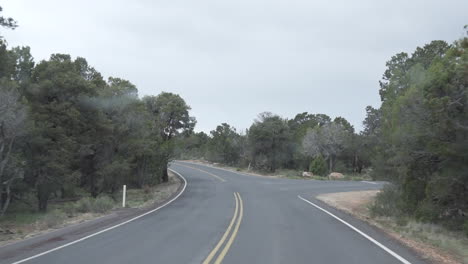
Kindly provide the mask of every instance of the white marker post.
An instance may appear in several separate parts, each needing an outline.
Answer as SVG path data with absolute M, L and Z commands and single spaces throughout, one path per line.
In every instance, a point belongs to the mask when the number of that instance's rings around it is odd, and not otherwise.
M 126 202 L 126 185 L 123 185 L 123 196 L 122 203 L 122 207 L 125 208 Z

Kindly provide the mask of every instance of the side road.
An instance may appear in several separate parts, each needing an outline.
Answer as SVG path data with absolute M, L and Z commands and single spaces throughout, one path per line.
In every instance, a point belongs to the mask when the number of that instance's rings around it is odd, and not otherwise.
M 136 217 L 150 213 L 173 201 L 176 197 L 180 196 L 185 189 L 187 182 L 181 175 L 174 173 L 178 179 L 178 186 L 177 190 L 164 200 L 158 201 L 148 206 L 140 208 L 123 208 L 114 210 L 109 214 L 90 220 L 77 224 L 71 225 L 29 238 L 23 240 L 19 240 L 9 244 L 0 247 L 0 263 L 8 263 L 8 260 L 26 254 L 30 255 L 34 252 L 38 253 L 50 250 L 60 246 L 85 237 L 100 231 L 112 228 L 117 225 L 124 223 Z

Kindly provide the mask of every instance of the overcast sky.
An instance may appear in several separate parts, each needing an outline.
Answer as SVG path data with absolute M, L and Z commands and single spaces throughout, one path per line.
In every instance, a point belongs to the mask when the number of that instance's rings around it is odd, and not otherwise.
M 468 0 L 390 0 L 343 1 L 251 0 L 219 1 L 168 0 L 164 1 L 148 0 L 75 0 L 12 0 L 0 2 L 4 10 L 3 15 L 15 18 L 20 26 L 14 31 L 2 32 L 11 46 L 29 45 L 37 62 L 48 57 L 53 53 L 65 53 L 86 58 L 88 62 L 106 77 L 111 76 L 125 78 L 137 85 L 140 96 L 157 94 L 164 91 L 180 94 L 192 108 L 192 113 L 198 120 L 197 129 L 208 132 L 224 121 L 241 130 L 247 129 L 260 112 L 269 111 L 291 119 L 299 112 L 319 113 L 346 117 L 359 131 L 367 105 L 379 106 L 378 81 L 385 69 L 385 62 L 394 54 L 403 51 L 411 53 L 415 48 L 436 39 L 442 39 L 451 43 L 463 35 L 463 26 L 468 23 Z

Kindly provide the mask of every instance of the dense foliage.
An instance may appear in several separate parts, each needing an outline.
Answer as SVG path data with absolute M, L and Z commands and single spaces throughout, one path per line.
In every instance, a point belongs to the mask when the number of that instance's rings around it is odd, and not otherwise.
M 224 123 L 220 125 L 208 135 L 202 132 L 192 134 L 186 137 L 178 139 L 178 148 L 179 157 L 183 159 L 197 159 L 201 158 L 214 162 L 272 172 L 282 168 L 293 169 L 303 171 L 310 171 L 321 176 L 325 176 L 330 172 L 337 170 L 348 173 L 361 173 L 365 163 L 364 148 L 357 143 L 362 141 L 360 135 L 356 134 L 352 125 L 341 116 L 332 120 L 328 115 L 303 113 L 297 114 L 294 119 L 286 119 L 268 112 L 260 114 L 248 130 L 244 133 L 239 133 L 228 124 Z
M 0 215 L 4 214 L 11 203 L 36 201 L 38 211 L 46 211 L 49 199 L 73 198 L 86 193 L 94 197 L 104 193 L 113 196 L 124 184 L 137 188 L 153 185 L 167 180 L 167 164 L 173 155 L 173 140 L 179 134 L 192 131 L 195 123 L 194 118 L 189 116 L 190 108 L 180 96 L 170 93 L 161 93 L 157 96 L 149 96 L 139 99 L 137 87 L 126 80 L 111 77 L 106 81 L 99 72 L 89 65 L 84 58 L 73 59 L 67 54 L 52 54 L 49 59 L 35 63 L 28 47 L 8 48 L 5 40 L 1 39 L 0 47 Z M 16 26 L 15 20 L 1 18 L 1 25 L 12 28 Z
M 394 189 L 386 191 L 395 195 L 393 202 L 395 206 L 394 214 L 413 216 L 421 220 L 444 223 L 453 228 L 458 228 L 468 221 L 468 66 L 468 39 L 466 37 L 450 45 L 442 41 L 434 41 L 415 51 L 411 56 L 405 53 L 396 54 L 387 64 L 388 68 L 381 82 L 380 94 L 382 99 L 382 107 L 377 110 L 369 110 L 366 127 L 373 144 L 375 156 L 373 160 L 376 176 L 395 183 Z

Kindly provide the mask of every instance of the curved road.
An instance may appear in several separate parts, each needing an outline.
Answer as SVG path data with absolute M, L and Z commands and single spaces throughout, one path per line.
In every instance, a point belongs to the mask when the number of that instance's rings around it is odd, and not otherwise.
M 174 162 L 170 168 L 185 177 L 188 183 L 184 192 L 174 201 L 160 210 L 113 229 L 43 255 L 20 262 L 23 260 L 50 249 L 45 246 L 26 246 L 27 241 L 0 248 L 0 263 L 78 263 L 181 263 L 223 263 L 227 264 L 244 263 L 271 263 L 364 264 L 425 263 L 409 250 L 390 239 L 385 235 L 364 223 L 325 205 L 313 198 L 317 194 L 335 192 L 378 189 L 382 187 L 381 183 L 334 181 L 293 180 L 251 176 L 197 164 L 181 162 Z M 14 254 L 7 255 L 8 251 L 22 247 L 27 249 Z M 65 244 L 71 241 L 49 241 L 57 246 Z

